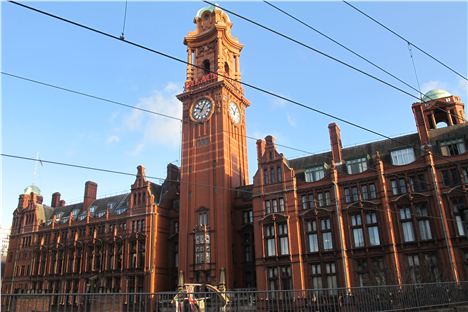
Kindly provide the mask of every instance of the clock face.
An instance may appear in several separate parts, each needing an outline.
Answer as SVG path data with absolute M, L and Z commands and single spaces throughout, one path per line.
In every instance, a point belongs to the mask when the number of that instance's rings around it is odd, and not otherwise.
M 229 114 L 233 123 L 238 124 L 240 121 L 241 116 L 240 115 L 240 111 L 237 105 L 233 102 L 231 102 L 229 106 Z
M 209 117 L 213 109 L 213 105 L 211 101 L 207 98 L 203 98 L 199 100 L 193 106 L 191 115 L 194 120 L 199 122 L 204 121 Z

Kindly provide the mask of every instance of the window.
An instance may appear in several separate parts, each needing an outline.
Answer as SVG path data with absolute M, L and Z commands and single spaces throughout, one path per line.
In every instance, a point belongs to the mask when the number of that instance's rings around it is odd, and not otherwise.
M 400 218 L 402 226 L 404 242 L 412 242 L 415 240 L 414 235 L 414 233 L 412 221 L 410 208 L 401 208 L 400 211 Z
M 197 264 L 210 263 L 211 259 L 210 254 L 210 236 L 208 232 L 200 231 L 195 233 L 195 263 Z
M 263 173 L 264 183 L 265 184 L 269 184 L 269 178 L 268 169 L 264 169 Z
M 272 267 L 274 268 L 269 268 L 267 269 L 268 273 L 267 272 L 268 280 L 268 289 L 271 290 L 278 290 L 278 271 L 276 267 Z
M 413 283 L 417 283 L 421 281 L 420 276 L 420 267 L 419 256 L 417 255 L 409 255 L 407 258 L 408 261 L 409 275 Z
M 275 170 L 276 169 L 272 168 L 270 170 L 270 181 L 272 184 L 275 183 L 275 177 L 276 175 Z
M 407 189 L 406 182 L 404 178 L 400 178 L 398 179 L 392 179 L 390 182 L 391 187 L 393 196 L 394 195 L 403 194 L 405 194 L 407 193 Z
M 428 216 L 428 211 L 426 207 L 424 206 L 418 206 L 417 209 L 417 215 L 418 223 L 420 238 L 422 240 L 428 240 L 432 239 L 432 235 L 431 231 L 430 222 Z
M 391 152 L 392 164 L 395 165 L 405 165 L 411 163 L 415 161 L 415 156 L 414 151 L 412 147 L 411 147 L 403 149 L 397 150 Z
M 325 266 L 326 270 L 325 272 L 326 274 L 327 288 L 332 289 L 338 288 L 337 287 L 337 280 L 335 263 L 326 263 Z M 334 293 L 335 291 L 331 292 Z
M 467 232 L 466 230 L 467 230 L 468 209 L 465 208 L 464 198 L 460 197 L 461 198 L 453 198 L 452 201 L 453 211 L 455 218 L 455 220 L 457 231 L 458 236 L 466 236 Z
M 80 209 L 78 208 L 76 208 L 72 210 L 72 213 L 73 219 L 76 219 L 80 211 Z
M 307 221 L 307 231 L 309 247 L 309 252 L 318 252 L 319 250 L 318 240 L 317 227 L 317 222 L 314 220 L 310 221 Z
M 320 207 L 332 205 L 331 204 L 330 192 L 326 191 L 327 192 L 323 192 L 317 193 L 317 198 L 318 206 Z
M 331 228 L 331 223 L 329 218 L 325 219 L 322 219 L 321 222 L 321 227 L 323 243 L 323 249 L 325 250 L 329 250 L 333 249 L 332 235 Z
M 465 153 L 465 144 L 463 139 L 454 139 L 456 140 L 445 141 L 440 143 L 441 150 L 441 154 L 444 156 L 452 156 L 461 154 Z
M 359 159 L 355 159 L 346 161 L 347 169 L 348 174 L 354 174 L 361 173 L 367 170 L 367 159 L 365 158 L 357 158 Z
M 277 226 L 278 231 L 279 247 L 279 254 L 282 255 L 287 255 L 289 254 L 288 235 L 288 228 L 286 223 L 278 223 Z
M 266 244 L 266 256 L 269 257 L 276 256 L 276 249 L 275 236 L 275 232 L 274 225 L 266 225 L 264 228 L 264 237 Z
M 426 191 L 426 180 L 425 182 L 424 174 L 415 174 L 417 175 L 409 176 L 409 180 L 410 190 L 413 192 L 419 192 Z
M 282 169 L 281 167 L 277 167 L 277 180 L 278 182 L 282 182 L 283 178 L 282 180 Z
M 90 209 L 89 210 L 90 214 L 94 214 L 96 207 L 97 206 L 92 206 L 88 208 Z
M 377 217 L 375 212 L 371 212 L 366 214 L 366 221 L 369 239 L 369 242 L 370 246 L 376 246 L 380 245 L 380 240 L 377 221 Z
M 206 59 L 203 62 L 203 66 L 204 74 L 209 74 L 211 72 L 210 67 L 210 61 Z
M 441 170 L 442 176 L 442 180 L 444 185 L 450 187 L 455 186 L 460 184 L 460 176 L 458 171 L 457 168 L 449 168 L 447 169 Z
M 309 168 L 305 170 L 305 181 L 308 182 L 314 182 L 320 180 L 324 178 L 324 167 L 322 166 L 316 166 L 318 167 Z
M 280 267 L 281 277 L 281 284 L 282 290 L 288 290 L 292 289 L 291 272 L 290 266 L 282 266 Z
M 301 197 L 302 209 L 306 209 L 313 208 L 314 206 L 314 195 L 312 194 L 308 194 L 310 195 L 302 195 Z
M 284 198 L 277 198 L 279 199 L 266 200 L 265 203 L 265 210 L 266 214 L 282 212 L 284 212 L 285 207 Z
M 358 215 L 352 215 L 351 218 L 351 225 L 353 233 L 354 241 L 354 247 L 364 247 L 364 239 L 362 225 L 361 215 L 357 214 Z
M 106 212 L 105 211 L 102 211 L 98 212 L 95 216 L 96 218 L 100 218 L 104 216 Z
M 199 211 L 198 218 L 198 224 L 201 225 L 208 225 L 208 212 L 206 211 L 201 211 L 200 213 Z
M 374 183 L 371 183 L 367 184 L 361 184 L 348 187 L 344 188 L 344 199 L 345 203 L 349 203 L 358 201 L 359 199 L 364 200 L 375 199 L 377 196 L 376 188 Z
M 252 224 L 253 222 L 253 210 L 250 209 L 250 210 L 243 211 L 243 224 Z
M 359 286 L 376 286 L 385 284 L 385 268 L 383 258 L 372 258 L 370 259 L 360 259 L 356 260 L 356 272 L 357 278 L 359 282 Z
M 310 267 L 311 280 L 311 284 L 313 289 L 321 289 L 322 287 L 322 281 L 321 268 L 320 264 L 312 264 Z

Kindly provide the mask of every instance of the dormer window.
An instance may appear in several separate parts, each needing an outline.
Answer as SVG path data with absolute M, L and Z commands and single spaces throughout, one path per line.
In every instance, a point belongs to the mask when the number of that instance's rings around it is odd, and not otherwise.
M 395 150 L 391 152 L 392 164 L 395 165 L 405 165 L 411 163 L 415 161 L 415 156 L 414 151 L 412 147 L 411 147 L 403 149 Z
M 73 219 L 76 219 L 80 211 L 80 209 L 78 208 L 76 208 L 72 210 L 72 213 Z
M 363 157 L 364 158 L 359 158 L 346 161 L 347 169 L 348 174 L 356 174 L 361 173 L 367 170 L 367 158 Z
M 440 143 L 441 150 L 441 154 L 444 156 L 450 156 L 459 155 L 465 153 L 466 149 L 465 148 L 465 144 L 463 139 L 454 139 L 456 140 L 451 140 L 445 141 Z
M 308 182 L 314 182 L 320 180 L 324 178 L 324 167 L 322 166 L 318 166 L 310 168 L 309 168 L 305 170 L 305 181 Z
M 89 208 L 89 212 L 92 214 L 94 214 L 96 207 L 97 206 L 92 206 Z
M 105 211 L 99 211 L 101 212 L 97 213 L 95 217 L 98 218 L 100 218 L 104 216 L 105 215 Z

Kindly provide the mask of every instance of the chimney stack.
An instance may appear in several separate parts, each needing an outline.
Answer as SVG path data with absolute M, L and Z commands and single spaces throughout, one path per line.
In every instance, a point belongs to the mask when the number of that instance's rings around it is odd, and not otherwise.
M 336 123 L 330 123 L 328 127 L 329 129 L 330 140 L 332 155 L 333 160 L 334 164 L 341 164 L 343 160 L 342 157 L 342 145 L 341 138 L 340 129 Z
M 60 206 L 60 204 L 61 198 L 60 200 L 61 194 L 58 192 L 56 192 L 52 194 L 51 207 L 55 208 Z
M 91 204 L 96 200 L 97 192 L 97 185 L 96 183 L 91 181 L 87 181 L 85 185 L 84 199 L 83 203 L 83 207 L 84 209 L 88 209 Z

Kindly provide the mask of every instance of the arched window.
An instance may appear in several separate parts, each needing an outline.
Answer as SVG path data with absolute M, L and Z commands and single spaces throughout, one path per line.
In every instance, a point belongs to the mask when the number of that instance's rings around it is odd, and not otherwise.
M 210 71 L 210 61 L 206 59 L 206 60 L 203 61 L 204 74 L 206 74 L 210 73 L 211 69 Z
M 229 75 L 230 71 L 229 70 L 229 66 L 227 62 L 225 62 L 224 69 L 226 74 Z

